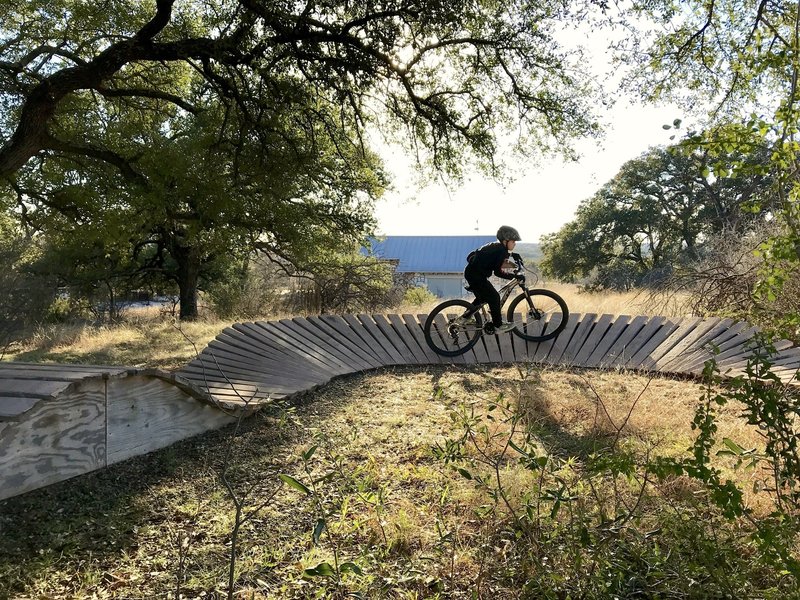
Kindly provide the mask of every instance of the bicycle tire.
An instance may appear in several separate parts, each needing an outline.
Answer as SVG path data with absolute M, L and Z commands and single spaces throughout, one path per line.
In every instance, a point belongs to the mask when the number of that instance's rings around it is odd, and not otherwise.
M 569 315 L 569 311 L 565 301 L 557 293 L 544 289 L 528 290 L 528 295 L 531 299 L 533 306 L 533 311 L 528 305 L 525 293 L 518 295 L 509 306 L 507 314 L 507 321 L 517 323 L 517 327 L 512 331 L 518 336 L 529 341 L 539 342 L 552 339 L 559 335 L 566 327 Z
M 480 311 L 475 313 L 475 325 L 461 326 L 454 324 L 455 319 L 474 307 L 471 303 L 465 300 L 453 299 L 444 302 L 436 306 L 428 316 L 423 327 L 424 337 L 429 347 L 436 353 L 443 356 L 452 357 L 463 354 L 472 348 L 479 340 L 482 334 L 483 323 Z M 450 308 L 454 316 L 448 317 L 447 312 Z

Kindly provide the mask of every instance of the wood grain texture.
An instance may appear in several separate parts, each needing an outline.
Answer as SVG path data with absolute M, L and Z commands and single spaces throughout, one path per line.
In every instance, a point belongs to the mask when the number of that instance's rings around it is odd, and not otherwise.
M 107 465 L 160 449 L 179 441 L 233 422 L 235 417 L 189 398 L 174 386 L 156 379 L 138 376 L 117 380 L 111 380 L 108 384 L 107 428 Z
M 75 384 L 65 397 L 40 402 L 25 414 L 22 420 L 0 422 L 0 499 L 13 496 L 101 468 L 106 465 L 105 414 L 105 382 L 101 379 L 93 379 Z

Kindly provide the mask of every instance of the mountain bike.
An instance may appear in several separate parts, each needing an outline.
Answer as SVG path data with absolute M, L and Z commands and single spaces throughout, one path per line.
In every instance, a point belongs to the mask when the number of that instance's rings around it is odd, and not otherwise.
M 526 284 L 526 270 L 522 260 L 515 252 L 511 257 L 515 267 L 512 272 L 516 278 L 498 289 L 503 306 L 516 288 L 521 288 L 522 292 L 510 302 L 507 312 L 507 321 L 516 324 L 513 333 L 523 339 L 535 342 L 550 340 L 559 335 L 566 326 L 569 312 L 565 301 L 555 292 L 545 289 L 529 289 Z M 440 303 L 429 313 L 423 328 L 425 340 L 435 353 L 450 357 L 465 353 L 475 345 L 483 335 L 496 335 L 488 309 L 488 303 L 474 304 L 464 299 L 453 299 Z

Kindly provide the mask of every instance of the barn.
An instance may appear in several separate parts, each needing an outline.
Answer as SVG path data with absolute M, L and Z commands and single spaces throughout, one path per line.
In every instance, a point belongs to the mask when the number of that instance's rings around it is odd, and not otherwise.
M 373 240 L 368 253 L 377 258 L 391 261 L 396 264 L 396 272 L 405 276 L 412 284 L 426 287 L 438 297 L 447 298 L 467 296 L 464 288 L 463 271 L 466 264 L 466 257 L 470 251 L 495 240 L 495 236 L 479 235 L 469 236 L 388 236 Z

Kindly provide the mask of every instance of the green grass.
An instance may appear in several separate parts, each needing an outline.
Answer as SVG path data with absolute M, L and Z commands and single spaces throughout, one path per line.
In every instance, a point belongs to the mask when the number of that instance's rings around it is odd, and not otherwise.
M 690 480 L 643 481 L 640 461 L 647 455 L 676 453 L 689 445 L 691 413 L 701 391 L 697 384 L 625 374 L 434 367 L 423 369 L 392 369 L 342 378 L 300 399 L 289 409 L 263 412 L 244 422 L 238 437 L 231 427 L 182 442 L 170 448 L 0 503 L 0 598 L 116 598 L 225 597 L 234 509 L 220 476 L 226 451 L 232 450 L 227 476 L 246 511 L 265 503 L 240 529 L 235 580 L 236 598 L 376 598 L 612 598 L 789 597 L 798 590 L 763 562 L 740 528 L 719 518 Z M 547 468 L 531 470 L 504 442 L 510 438 L 518 445 L 548 458 Z M 627 476 L 592 470 L 599 452 L 618 466 L 634 458 L 634 468 Z M 500 407 L 507 401 L 521 418 L 513 435 Z M 306 571 L 322 564 L 339 565 L 338 575 L 314 575 Z M 314 492 L 309 495 L 281 482 L 277 475 L 287 474 Z M 432 451 L 461 439 L 463 444 L 447 458 Z M 738 420 L 732 413 L 721 418 L 720 429 L 735 432 Z M 553 499 L 561 487 L 569 492 L 556 511 Z M 635 401 L 631 418 L 617 437 L 616 430 Z M 525 516 L 525 506 L 538 508 L 539 515 Z M 312 533 L 323 519 L 326 528 Z M 627 522 L 614 518 L 629 513 Z

